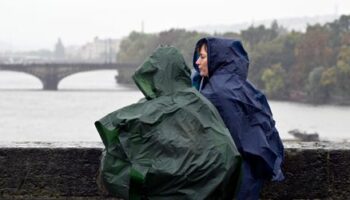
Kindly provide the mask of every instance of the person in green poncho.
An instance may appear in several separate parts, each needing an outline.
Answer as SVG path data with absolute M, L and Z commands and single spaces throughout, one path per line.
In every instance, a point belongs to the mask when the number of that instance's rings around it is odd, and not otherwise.
M 159 47 L 154 52 L 137 70 L 133 76 L 134 81 L 146 98 L 136 103 L 113 112 L 94 123 L 105 146 L 101 161 L 100 172 L 101 181 L 107 190 L 113 195 L 127 199 L 233 199 L 235 191 L 240 179 L 241 158 L 232 139 L 219 114 L 213 105 L 195 89 L 191 87 L 190 71 L 179 51 L 173 47 Z

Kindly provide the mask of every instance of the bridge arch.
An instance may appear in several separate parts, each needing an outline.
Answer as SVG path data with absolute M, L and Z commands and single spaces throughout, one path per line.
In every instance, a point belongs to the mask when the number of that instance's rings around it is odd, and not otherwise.
M 21 71 L 9 70 L 0 70 L 0 89 L 40 89 L 38 90 L 43 89 L 43 84 L 42 80 L 38 77 L 30 73 L 25 72 Z
M 40 64 L 0 64 L 0 70 L 19 71 L 34 75 L 40 79 L 43 85 L 43 90 L 57 90 L 59 82 L 64 78 L 70 75 L 80 72 L 89 71 L 110 69 L 114 70 L 118 70 L 118 77 L 117 79 L 118 83 L 123 83 L 125 84 L 132 83 L 131 77 L 133 73 L 138 66 L 138 64 L 134 63 L 112 63 L 108 64 L 98 63 L 42 63 Z
M 95 70 L 91 70 L 79 72 L 65 76 L 58 82 L 58 90 L 73 89 L 114 89 L 116 85 L 116 77 L 118 74 L 117 70 L 109 69 L 97 69 Z

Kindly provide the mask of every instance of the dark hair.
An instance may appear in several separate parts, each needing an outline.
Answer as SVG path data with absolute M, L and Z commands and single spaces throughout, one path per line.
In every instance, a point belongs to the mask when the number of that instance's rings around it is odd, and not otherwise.
M 200 53 L 201 48 L 204 47 L 204 48 L 207 53 L 207 47 L 208 49 L 207 42 L 204 40 L 202 40 L 198 43 L 197 48 L 197 52 Z

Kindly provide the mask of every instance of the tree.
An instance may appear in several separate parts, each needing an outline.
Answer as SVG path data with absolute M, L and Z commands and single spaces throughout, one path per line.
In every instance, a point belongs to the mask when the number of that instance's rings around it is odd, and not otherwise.
M 165 45 L 171 45 L 177 48 L 181 53 L 183 55 L 186 62 L 191 68 L 192 65 L 193 53 L 195 46 L 196 42 L 200 39 L 206 36 L 208 36 L 209 35 L 205 33 L 201 33 L 194 31 L 187 31 L 184 29 L 170 29 L 170 30 L 159 33 L 159 37 L 158 40 L 160 44 Z
M 350 98 L 350 46 L 343 46 L 340 51 L 338 56 L 338 60 L 335 68 L 336 70 L 336 78 L 337 82 L 336 89 L 337 87 L 336 94 L 344 97 L 345 98 Z
M 265 84 L 265 88 L 267 95 L 273 98 L 281 98 L 285 97 L 285 92 L 284 90 L 285 86 L 285 82 L 284 82 L 286 74 L 285 70 L 282 68 L 280 63 L 272 65 L 270 68 L 265 69 L 262 75 L 262 80 L 263 80 Z
M 151 54 L 155 48 L 159 45 L 157 39 L 157 35 L 153 34 L 149 34 L 136 32 L 135 31 L 130 33 L 128 37 L 122 40 L 120 45 L 120 49 L 117 55 L 117 60 L 120 62 L 132 62 L 141 63 L 145 60 L 147 56 L 151 55 Z
M 262 77 L 264 70 L 277 63 L 281 63 L 281 57 L 282 45 L 284 45 L 277 40 L 272 40 L 274 41 L 261 43 L 257 45 L 256 46 L 253 50 L 248 50 L 250 59 L 251 61 L 249 72 L 249 78 L 257 87 L 262 88 L 265 86 L 264 82 L 262 79 Z
M 277 23 L 275 20 L 271 25 L 271 28 L 265 28 L 264 24 L 257 27 L 251 26 L 246 30 L 241 31 L 241 38 L 248 43 L 251 48 L 258 44 L 262 42 L 267 42 L 272 40 L 279 36 L 280 31 L 283 32 L 282 29 L 284 28 L 280 28 Z
M 127 38 L 123 39 L 121 43 L 120 50 L 117 55 L 118 60 L 122 62 L 138 62 L 140 63 L 156 49 L 160 45 L 170 45 L 175 47 L 179 49 L 188 65 L 192 66 L 193 51 L 196 43 L 199 39 L 209 35 L 204 33 L 199 33 L 195 31 L 190 32 L 183 29 L 169 29 L 171 30 L 161 32 L 158 34 L 148 34 L 144 33 L 132 32 Z
M 318 68 L 314 68 L 309 74 L 308 79 L 307 89 L 308 95 L 309 100 L 316 103 L 323 103 L 327 102 L 328 98 L 327 92 L 325 87 L 322 84 L 321 86 L 321 81 L 322 75 L 325 70 L 325 68 L 323 67 L 316 67 Z
M 334 66 L 335 62 L 335 58 L 336 52 L 332 48 L 329 43 L 330 39 L 330 33 L 328 29 L 320 25 L 313 26 L 308 26 L 306 32 L 300 39 L 297 43 L 295 47 L 295 63 L 291 72 L 292 84 L 293 82 L 292 89 L 302 91 L 306 89 L 307 82 L 309 73 L 315 68 L 323 66 Z

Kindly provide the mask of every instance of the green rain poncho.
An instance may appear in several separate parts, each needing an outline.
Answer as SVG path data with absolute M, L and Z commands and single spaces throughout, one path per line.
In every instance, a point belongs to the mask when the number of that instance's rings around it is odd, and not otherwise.
M 151 199 L 232 199 L 239 179 L 241 159 L 228 130 L 213 105 L 195 89 L 191 87 L 190 72 L 181 54 L 174 47 L 159 47 L 137 70 L 133 77 L 136 84 L 146 97 L 141 101 L 113 112 L 96 122 L 95 125 L 101 137 L 105 147 L 102 157 L 100 171 L 102 182 L 109 192 L 114 195 L 126 199 L 136 199 L 140 198 Z

